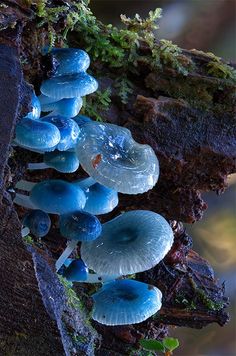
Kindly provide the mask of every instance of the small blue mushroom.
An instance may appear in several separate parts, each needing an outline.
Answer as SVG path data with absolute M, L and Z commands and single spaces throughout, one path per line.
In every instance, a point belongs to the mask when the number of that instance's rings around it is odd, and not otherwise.
M 63 152 L 55 150 L 56 151 L 45 153 L 43 157 L 43 162 L 39 163 L 29 163 L 28 165 L 28 169 L 31 170 L 45 169 L 49 168 L 53 168 L 58 171 L 64 173 L 72 173 L 76 171 L 79 167 L 79 161 L 75 153 L 76 152 L 67 151 L 63 151 Z
M 33 120 L 36 120 L 40 118 L 41 111 L 41 107 L 40 102 L 38 98 L 35 94 L 36 93 L 32 92 L 31 99 L 31 110 L 26 116 L 26 118 L 29 118 Z
M 86 73 L 80 73 L 78 74 L 73 74 L 64 76 L 56 77 L 43 81 L 41 86 L 41 90 L 42 94 L 52 97 L 58 100 L 65 98 L 69 98 L 80 97 L 90 94 L 96 91 L 98 87 L 98 84 L 95 78 Z
M 62 117 L 58 115 L 56 116 L 52 116 L 44 117 L 41 122 L 47 122 L 56 126 L 60 132 L 60 141 L 56 147 L 59 151 L 65 151 L 69 149 L 74 148 L 77 142 L 80 131 L 79 127 L 74 120 L 63 117 Z
M 51 222 L 50 218 L 48 214 L 41 210 L 33 210 L 29 212 L 23 217 L 22 224 L 23 226 L 28 228 L 33 235 L 40 238 L 46 236 L 49 231 L 51 226 Z
M 86 123 L 91 122 L 92 122 L 92 119 L 87 116 L 83 115 L 78 115 L 74 117 L 73 116 L 73 120 L 79 125 L 77 126 L 80 126 Z
M 110 325 L 123 325 L 140 323 L 155 314 L 161 307 L 162 294 L 160 290 L 154 286 L 134 280 L 117 280 L 105 284 L 93 295 L 94 305 L 92 314 L 92 318 L 101 324 Z
M 88 212 L 94 215 L 98 215 L 105 214 L 112 211 L 118 204 L 118 193 L 115 191 L 100 184 L 95 181 L 90 177 L 77 182 L 77 183 L 84 191 L 87 199 L 85 204 L 84 211 Z
M 76 149 L 81 165 L 86 172 L 99 183 L 117 191 L 128 194 L 134 194 L 143 193 L 151 189 L 157 182 L 159 174 L 159 165 L 158 160 L 151 146 L 139 144 L 133 140 L 131 133 L 128 129 L 111 124 L 107 124 L 95 122 L 91 122 L 80 127 L 81 129 L 80 139 L 77 144 Z
M 99 235 L 101 234 L 102 228 L 101 224 L 97 217 L 85 212 L 80 211 L 76 211 L 71 213 L 62 215 L 60 218 L 60 224 L 59 222 L 60 231 L 61 235 L 71 240 L 68 244 L 65 250 L 59 258 L 56 263 L 56 267 L 57 271 L 59 270 L 76 246 L 78 241 L 92 241 L 98 238 Z
M 68 268 L 65 268 L 62 274 L 68 281 L 72 282 L 76 282 L 97 283 L 102 283 L 113 280 L 118 277 L 116 276 L 102 276 L 95 274 L 89 273 L 89 271 L 87 267 L 81 259 L 70 259 L 69 258 L 70 262 L 67 267 Z M 67 264 L 67 263 L 68 258 L 64 263 L 64 265 Z
M 50 151 L 54 150 L 57 145 L 60 141 L 61 137 L 59 129 L 54 125 L 48 122 L 44 122 L 27 118 L 23 118 L 16 126 L 16 130 L 15 132 L 16 136 L 14 141 L 18 145 L 29 150 L 36 151 Z
M 85 72 L 88 68 L 90 64 L 90 59 L 88 54 L 84 51 L 80 49 L 72 48 L 53 48 L 50 53 L 52 57 L 53 63 L 56 68 L 56 69 L 52 75 L 56 77 L 64 75 L 80 73 L 81 72 Z
M 124 213 L 103 225 L 102 234 L 96 241 L 86 242 L 82 242 L 81 249 L 81 257 L 88 267 L 99 274 L 115 274 L 126 275 L 141 272 L 150 269 L 159 263 L 163 259 L 170 249 L 173 243 L 173 232 L 167 221 L 160 215 L 151 211 L 141 210 L 135 210 Z
M 52 116 L 59 115 L 70 118 L 74 117 L 78 114 L 82 107 L 83 102 L 81 97 L 78 97 L 74 98 L 64 99 L 57 101 L 53 102 L 42 105 L 42 111 L 45 112 L 49 112 L 53 111 L 47 116 Z
M 29 191 L 29 196 L 22 194 L 17 193 L 15 197 L 14 202 L 19 205 L 23 206 L 27 208 L 39 209 L 44 211 L 48 213 L 57 214 L 64 214 L 78 210 L 80 210 L 84 208 L 86 202 L 86 198 L 84 192 L 80 187 L 68 182 L 61 180 L 55 180 L 46 180 L 39 183 L 34 183 L 25 181 L 21 181 L 16 184 L 16 188 L 22 190 Z

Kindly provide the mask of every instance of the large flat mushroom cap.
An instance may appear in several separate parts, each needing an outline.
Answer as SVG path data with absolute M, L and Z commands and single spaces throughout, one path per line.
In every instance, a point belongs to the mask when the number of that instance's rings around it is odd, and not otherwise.
M 133 280 L 117 280 L 104 284 L 100 290 L 93 295 L 94 305 L 92 316 L 94 320 L 106 325 L 120 325 L 140 323 L 155 314 L 161 307 L 161 303 L 162 293 L 158 288 L 144 283 Z

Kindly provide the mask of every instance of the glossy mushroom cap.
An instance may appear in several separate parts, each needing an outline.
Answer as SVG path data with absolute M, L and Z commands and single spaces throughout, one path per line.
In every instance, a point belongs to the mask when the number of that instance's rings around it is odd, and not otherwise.
M 81 165 L 86 172 L 99 183 L 104 185 L 119 192 L 130 194 L 136 194 L 145 192 L 152 188 L 157 182 L 159 174 L 159 165 L 158 160 L 151 146 L 139 144 L 133 140 L 131 133 L 128 129 L 111 124 L 107 124 L 95 122 L 91 122 L 81 126 L 81 130 L 80 139 L 77 144 L 76 149 Z
M 162 292 L 158 288 L 144 283 L 133 280 L 118 280 L 104 284 L 101 289 L 93 295 L 94 302 L 94 306 L 92 314 L 92 318 L 102 324 L 109 325 L 122 325 L 139 323 L 154 315 L 161 307 Z
M 63 275 L 68 281 L 73 282 L 79 282 L 86 281 L 88 277 L 88 272 L 89 272 L 87 267 L 81 259 L 76 259 L 72 260 L 68 267 L 64 270 Z
M 51 222 L 50 218 L 47 213 L 41 210 L 32 210 L 25 215 L 22 221 L 22 225 L 29 228 L 30 232 L 37 237 L 42 237 L 46 236 L 49 231 L 51 226 Z
M 40 118 L 41 111 L 41 107 L 40 102 L 38 98 L 33 91 L 31 98 L 31 111 L 25 116 L 28 118 L 33 119 L 31 120 L 36 120 Z
M 37 120 L 33 120 L 28 118 L 23 118 L 16 126 L 16 132 L 15 143 L 22 147 L 23 147 L 29 150 L 44 151 L 49 151 L 53 150 L 60 141 L 61 137 L 59 129 L 54 125 L 50 123 Z
M 47 122 L 56 126 L 60 132 L 60 141 L 57 146 L 56 148 L 60 151 L 64 151 L 73 148 L 77 142 L 78 137 L 80 132 L 80 129 L 74 120 L 70 119 L 57 115 L 56 116 L 52 116 L 46 117 L 42 119 L 42 122 Z
M 70 212 L 76 211 L 84 208 L 86 202 L 86 198 L 84 192 L 79 187 L 65 181 L 61 180 L 47 180 L 39 183 L 34 186 L 30 192 L 30 199 L 33 204 L 38 208 L 48 213 L 60 214 L 64 214 Z
M 94 215 L 98 215 L 105 214 L 112 211 L 118 204 L 118 193 L 115 191 L 100 184 L 95 182 L 95 183 L 88 187 L 84 189 L 85 194 L 87 199 L 85 204 L 84 211 L 88 212 Z
M 76 211 L 60 216 L 60 221 L 59 226 L 61 235 L 67 238 L 72 240 L 83 241 L 92 241 L 98 238 L 102 231 L 102 226 L 100 222 L 97 217 L 93 215 L 86 212 L 80 211 Z
M 98 87 L 98 84 L 95 78 L 86 73 L 81 73 L 77 74 L 74 74 L 51 78 L 44 81 L 43 82 L 40 89 L 43 94 L 54 98 L 58 100 L 65 98 L 71 98 L 84 96 L 92 93 L 96 91 Z
M 89 122 L 92 122 L 92 119 L 87 116 L 83 115 L 78 115 L 74 117 L 73 118 L 73 119 L 78 125 L 79 126 L 83 125 Z
M 83 102 L 81 97 L 77 97 L 75 98 L 63 99 L 61 100 L 45 104 L 42 105 L 42 111 L 45 112 L 54 112 L 49 115 L 59 115 L 70 118 L 77 116 L 82 107 Z
M 171 227 L 164 218 L 160 215 L 151 211 L 141 210 L 135 210 L 127 212 L 104 224 L 101 235 L 95 242 L 83 242 L 81 248 L 81 256 L 86 265 L 97 273 L 102 274 L 116 274 L 125 275 L 145 271 L 157 265 L 165 256 L 171 248 L 173 241 L 173 233 Z
M 60 172 L 65 173 L 72 173 L 76 171 L 79 167 L 79 161 L 75 153 L 73 152 L 68 151 L 64 151 L 62 152 L 56 150 L 52 152 L 48 152 L 44 154 L 44 162 L 47 166 L 55 169 Z
M 53 48 L 49 54 L 52 58 L 53 63 L 56 68 L 53 74 L 53 76 L 57 77 L 59 76 L 84 72 L 87 70 L 90 64 L 90 59 L 88 54 L 84 51 L 80 49 L 74 48 Z

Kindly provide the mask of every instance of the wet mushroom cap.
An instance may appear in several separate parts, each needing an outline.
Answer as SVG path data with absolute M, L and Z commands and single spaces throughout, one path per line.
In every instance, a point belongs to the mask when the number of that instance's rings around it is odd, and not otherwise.
M 51 56 L 55 69 L 53 75 L 55 77 L 59 76 L 84 72 L 87 70 L 90 64 L 90 59 L 88 54 L 84 51 L 80 49 L 74 48 L 53 48 L 50 53 L 49 56 Z
M 24 216 L 22 221 L 22 225 L 28 227 L 31 233 L 37 237 L 42 237 L 46 236 L 49 231 L 51 226 L 51 222 L 50 218 L 47 213 L 41 210 L 35 209 L 37 210 L 32 210 L 29 212 Z
M 51 78 L 44 81 L 43 82 L 40 89 L 43 95 L 52 97 L 58 100 L 65 98 L 71 98 L 84 96 L 92 93 L 96 91 L 98 87 L 98 84 L 95 78 L 86 73 L 80 73 L 78 74 L 74 74 Z
M 59 129 L 54 125 L 50 123 L 37 120 L 33 120 L 28 118 L 23 118 L 16 126 L 16 134 L 15 141 L 18 145 L 28 149 L 29 150 L 49 151 L 53 150 L 60 141 L 61 137 Z
M 75 153 L 76 152 L 64 151 L 58 151 L 56 150 L 52 152 L 48 152 L 44 154 L 44 163 L 50 167 L 55 169 L 60 172 L 65 173 L 72 173 L 76 171 L 79 167 L 79 161 Z
M 92 122 L 92 119 L 87 116 L 83 115 L 78 115 L 74 117 L 73 116 L 73 120 L 79 125 L 77 126 L 80 126 L 86 123 L 91 122 Z
M 59 226 L 61 235 L 69 239 L 80 241 L 92 241 L 98 238 L 102 231 L 102 226 L 100 222 L 97 217 L 93 215 L 83 211 L 74 211 L 74 212 L 62 215 L 60 218 Z
M 63 99 L 58 101 L 52 102 L 42 105 L 42 111 L 45 112 L 49 112 L 53 111 L 54 114 L 57 114 L 66 117 L 71 118 L 76 116 L 79 112 L 82 107 L 83 102 L 81 97 L 75 97 L 77 98 L 73 98 Z
M 68 267 L 63 271 L 63 277 L 65 277 L 68 281 L 73 282 L 79 282 L 86 281 L 88 276 L 88 272 L 89 272 L 87 267 L 81 259 L 75 259 L 73 260 L 72 260 Z
M 151 146 L 139 144 L 133 140 L 131 133 L 128 129 L 112 124 L 93 122 L 81 125 L 81 130 L 80 139 L 77 144 L 76 149 L 81 165 L 86 172 L 99 183 L 117 191 L 128 194 L 136 194 L 145 192 L 152 188 L 157 182 L 159 174 L 159 165 L 158 160 Z
M 41 110 L 41 106 L 40 102 L 38 98 L 35 94 L 34 91 L 31 96 L 31 110 L 26 116 L 26 117 L 31 119 L 36 120 L 40 118 Z
M 96 241 L 90 242 L 83 242 L 81 248 L 81 257 L 88 267 L 99 274 L 113 274 L 126 275 L 141 272 L 149 269 L 155 266 L 163 259 L 170 249 L 173 243 L 173 232 L 167 221 L 160 215 L 151 211 L 139 210 L 135 210 L 124 213 L 112 220 L 102 225 L 102 234 Z
M 109 325 L 123 325 L 139 323 L 154 315 L 161 307 L 162 292 L 158 288 L 144 283 L 133 280 L 117 280 L 105 284 L 92 296 L 94 300 L 94 305 L 92 314 L 92 318 L 102 324 Z
M 35 185 L 32 189 L 30 193 L 30 199 L 35 206 L 44 211 L 48 213 L 63 214 L 85 208 L 86 198 L 83 190 L 76 186 L 71 183 L 61 180 L 47 180 L 39 183 Z

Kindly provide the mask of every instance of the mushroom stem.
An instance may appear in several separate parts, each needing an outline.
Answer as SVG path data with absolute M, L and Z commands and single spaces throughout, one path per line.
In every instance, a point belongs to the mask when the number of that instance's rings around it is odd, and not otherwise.
M 87 178 L 78 180 L 72 183 L 77 185 L 78 184 L 81 189 L 85 190 L 89 188 L 91 186 L 97 182 L 91 177 L 89 177 Z
M 86 281 L 83 282 L 86 283 L 103 283 L 115 280 L 116 279 L 121 276 L 119 275 L 107 275 L 93 274 L 89 273 Z
M 15 187 L 18 189 L 24 190 L 27 191 L 31 191 L 32 189 L 37 183 L 24 180 L 20 180 L 19 183 L 18 181 Z
M 65 261 L 70 255 L 75 248 L 76 248 L 78 241 L 76 240 L 70 240 L 67 244 L 67 246 L 63 253 L 61 255 L 56 262 L 55 267 L 56 265 L 56 271 L 57 271 L 61 268 Z
M 36 170 L 45 169 L 49 168 L 49 167 L 46 163 L 42 162 L 40 163 L 29 163 L 27 168 L 30 170 Z
M 30 232 L 30 229 L 27 227 L 25 227 L 21 229 L 21 236 L 23 237 L 27 236 Z
M 36 209 L 35 205 L 32 203 L 29 197 L 29 196 L 22 194 L 16 193 L 16 195 L 13 201 L 16 204 L 22 206 L 26 208 L 32 209 Z

